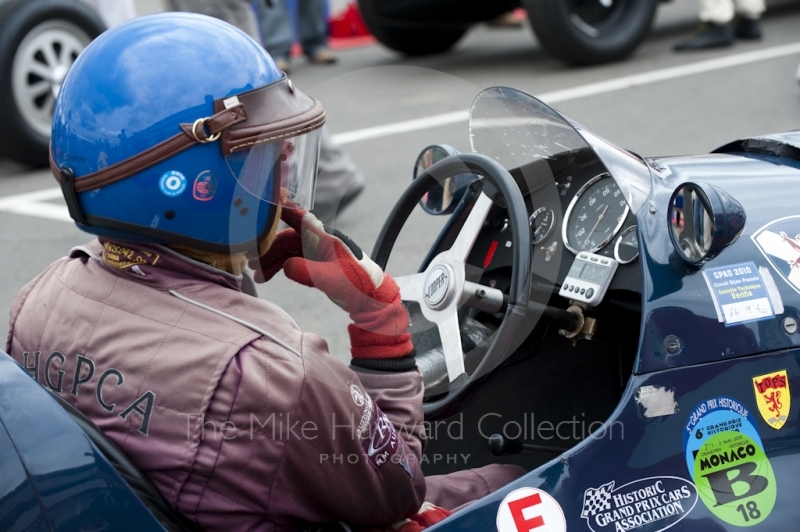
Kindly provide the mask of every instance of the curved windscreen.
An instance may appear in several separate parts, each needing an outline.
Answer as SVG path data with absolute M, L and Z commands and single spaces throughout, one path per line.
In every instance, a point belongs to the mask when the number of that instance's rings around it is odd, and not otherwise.
M 520 167 L 537 159 L 549 159 L 567 151 L 590 150 L 604 165 L 616 182 L 633 212 L 637 212 L 645 202 L 651 190 L 651 176 L 648 168 L 642 160 L 629 152 L 613 145 L 529 94 L 507 87 L 494 87 L 485 90 L 476 97 L 471 108 L 469 128 L 472 150 L 496 160 L 509 170 Z

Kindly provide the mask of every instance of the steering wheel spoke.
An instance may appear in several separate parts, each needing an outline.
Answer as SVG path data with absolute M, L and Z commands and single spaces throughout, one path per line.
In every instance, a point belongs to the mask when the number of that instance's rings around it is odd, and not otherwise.
M 457 313 L 454 308 L 452 311 L 442 315 L 437 324 L 443 349 L 449 382 L 453 382 L 466 372 Z
M 423 304 L 424 283 L 426 276 L 425 272 L 421 273 L 395 277 L 394 279 L 400 289 L 401 301 L 411 301 Z
M 482 193 L 477 199 L 472 209 L 451 248 L 450 251 L 456 259 L 465 262 L 468 257 L 477 238 L 480 233 L 487 216 L 493 204 L 492 201 L 486 194 Z

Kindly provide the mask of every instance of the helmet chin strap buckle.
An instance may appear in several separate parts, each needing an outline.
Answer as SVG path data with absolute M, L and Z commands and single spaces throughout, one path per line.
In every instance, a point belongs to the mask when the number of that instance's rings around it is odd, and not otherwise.
M 78 202 L 77 196 L 74 185 L 74 172 L 67 166 L 60 167 L 60 185 L 71 217 L 77 224 L 87 226 L 89 225 L 85 218 Z
M 222 132 L 219 132 L 210 136 L 206 133 L 205 126 L 206 121 L 209 120 L 209 117 L 197 119 L 193 124 L 191 129 L 193 137 L 197 142 L 202 144 L 214 142 L 220 138 Z M 200 125 L 202 133 L 202 138 L 198 135 L 197 128 Z

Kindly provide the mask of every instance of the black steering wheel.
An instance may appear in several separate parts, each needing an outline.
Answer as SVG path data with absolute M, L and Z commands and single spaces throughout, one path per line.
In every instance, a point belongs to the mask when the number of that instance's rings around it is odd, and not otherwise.
M 422 273 L 394 278 L 400 287 L 402 301 L 418 303 L 424 318 L 437 325 L 442 344 L 449 385 L 446 393 L 423 403 L 424 414 L 430 418 L 451 412 L 457 402 L 477 381 L 499 365 L 508 356 L 517 333 L 524 321 L 528 306 L 531 271 L 530 229 L 527 210 L 519 187 L 511 174 L 496 161 L 480 154 L 458 154 L 449 156 L 434 164 L 416 178 L 400 198 L 384 224 L 373 251 L 372 259 L 384 270 L 396 240 L 409 216 L 425 193 L 447 178 L 466 173 L 476 174 L 484 178 L 483 190 L 477 197 L 451 248 L 436 255 Z M 501 290 L 466 281 L 465 265 L 475 242 L 498 195 L 504 200 L 512 233 L 512 272 L 507 304 Z M 496 313 L 506 306 L 504 317 L 481 361 L 471 375 L 467 375 L 459 325 L 458 310 L 464 305 Z

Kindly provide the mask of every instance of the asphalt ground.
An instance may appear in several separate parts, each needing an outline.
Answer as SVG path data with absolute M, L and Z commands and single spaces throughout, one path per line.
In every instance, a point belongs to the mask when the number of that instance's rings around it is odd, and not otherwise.
M 520 30 L 474 28 L 451 53 L 416 59 L 403 58 L 378 45 L 341 52 L 338 65 L 327 67 L 308 66 L 299 61 L 290 75 L 297 86 L 323 101 L 328 112 L 329 126 L 367 176 L 368 186 L 358 200 L 337 218 L 336 226 L 370 251 L 389 211 L 410 181 L 414 162 L 420 150 L 431 143 L 445 143 L 465 152 L 470 150 L 467 122 L 460 118 L 480 89 L 497 85 L 511 86 L 544 98 L 558 109 L 612 142 L 646 156 L 706 153 L 723 144 L 742 137 L 800 128 L 800 86 L 794 77 L 800 61 L 800 2 L 772 3 L 763 23 L 764 39 L 753 43 L 738 42 L 733 48 L 687 54 L 672 53 L 673 43 L 692 34 L 696 21 L 696 2 L 677 0 L 661 6 L 652 34 L 630 59 L 613 64 L 574 69 L 544 54 L 527 28 Z M 56 185 L 49 171 L 33 170 L 0 158 L 0 315 L 7 315 L 16 292 L 55 259 L 91 238 L 65 219 L 66 207 L 51 191 Z M 292 283 L 280 276 L 260 288 L 261 295 L 286 309 L 304 330 L 323 335 L 336 356 L 348 360 L 347 316 L 318 292 Z M 388 267 L 396 275 L 415 271 L 444 221 L 418 212 L 409 220 Z M 393 124 L 400 132 L 370 129 Z M 428 118 L 428 124 L 407 124 L 409 120 Z M 15 197 L 44 190 L 40 196 Z

